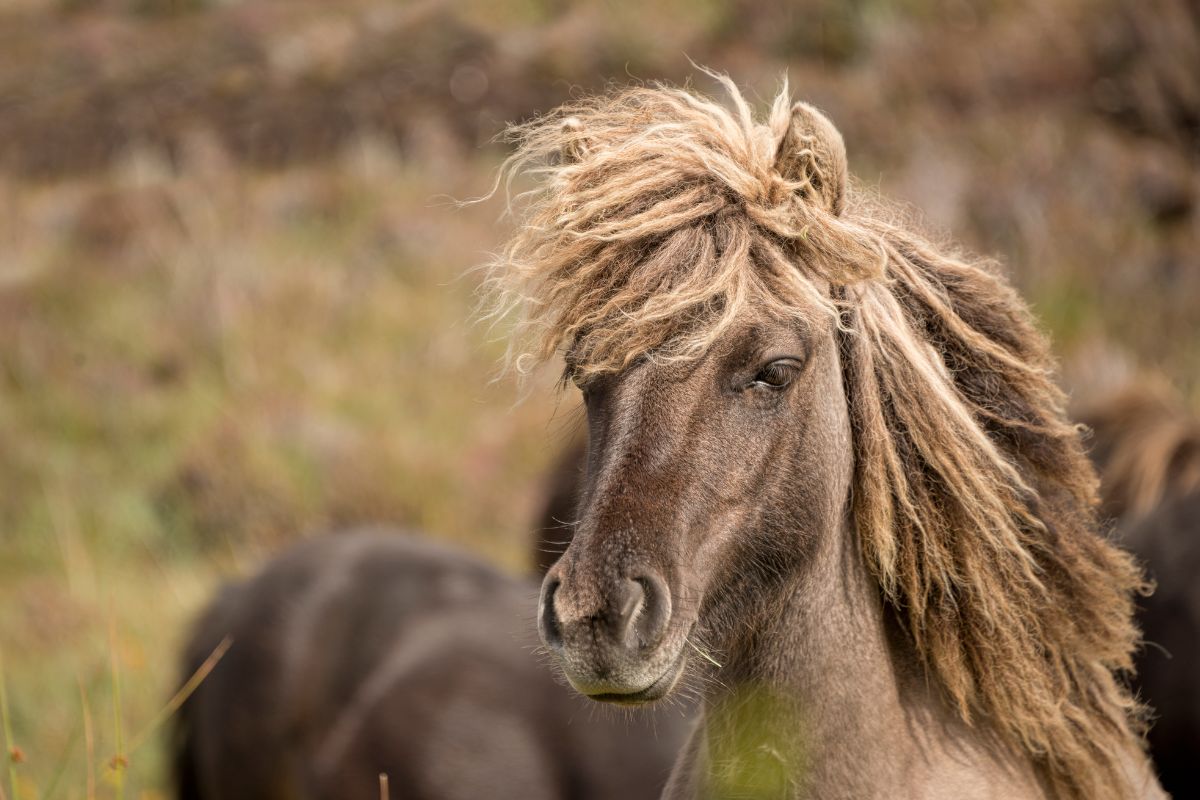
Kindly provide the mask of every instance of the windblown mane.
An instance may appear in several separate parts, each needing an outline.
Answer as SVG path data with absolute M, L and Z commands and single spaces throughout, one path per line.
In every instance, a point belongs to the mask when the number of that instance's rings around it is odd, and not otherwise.
M 1062 798 L 1120 797 L 1120 766 L 1139 745 L 1139 707 L 1119 680 L 1138 641 L 1131 596 L 1143 582 L 1130 558 L 1096 534 L 1096 480 L 1053 380 L 1053 361 L 1024 304 L 988 264 L 940 248 L 898 223 L 899 216 L 864 192 L 846 189 L 841 138 L 824 117 L 802 104 L 791 107 L 785 86 L 762 124 L 731 82 L 723 77 L 733 109 L 684 88 L 640 87 L 579 101 L 510 131 L 518 147 L 506 168 L 509 181 L 530 175 L 536 187 L 517 197 L 518 232 L 493 265 L 489 282 L 496 316 L 516 314 L 512 359 L 520 370 L 571 346 L 573 369 L 585 374 L 620 370 L 636 358 L 691 359 L 705 352 L 747 304 L 767 304 L 778 313 L 802 316 L 814 301 L 839 320 L 856 452 L 854 512 L 865 559 L 928 669 L 965 720 L 986 724 L 1012 747 L 1030 754 Z

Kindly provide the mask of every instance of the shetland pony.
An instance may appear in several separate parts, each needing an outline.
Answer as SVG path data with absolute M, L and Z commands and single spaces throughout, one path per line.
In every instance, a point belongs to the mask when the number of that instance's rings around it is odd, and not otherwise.
M 729 79 L 721 78 L 730 96 L 728 106 L 688 89 L 644 85 L 580 100 L 511 130 L 516 147 L 501 181 L 533 186 L 511 200 L 517 232 L 490 267 L 487 317 L 515 319 L 509 363 L 522 372 L 558 354 L 585 398 L 589 436 L 588 467 L 570 546 L 545 577 L 538 612 L 541 637 L 571 685 L 594 700 L 634 706 L 694 688 L 703 695 L 700 724 L 675 766 L 666 797 L 1115 798 L 1162 796 L 1143 753 L 1139 705 L 1123 682 L 1138 641 L 1132 598 L 1146 586 L 1133 560 L 1097 533 L 1095 474 L 1064 411 L 1047 345 L 1022 302 L 992 266 L 922 237 L 891 208 L 849 184 L 841 135 L 821 112 L 780 93 L 761 122 Z

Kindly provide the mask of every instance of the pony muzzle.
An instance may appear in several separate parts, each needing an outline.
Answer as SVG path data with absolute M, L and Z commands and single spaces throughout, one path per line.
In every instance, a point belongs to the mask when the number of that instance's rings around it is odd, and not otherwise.
M 577 691 L 594 699 L 622 703 L 649 702 L 666 694 L 675 685 L 684 662 L 682 648 L 663 647 L 672 616 L 671 596 L 664 580 L 653 571 L 642 571 L 630 577 L 620 577 L 599 592 L 565 583 L 558 569 L 552 569 L 543 583 L 538 612 L 538 628 L 543 642 L 555 657 L 568 680 Z

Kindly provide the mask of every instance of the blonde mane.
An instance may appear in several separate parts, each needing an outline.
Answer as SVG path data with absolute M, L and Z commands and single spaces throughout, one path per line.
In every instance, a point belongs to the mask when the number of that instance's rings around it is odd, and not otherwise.
M 1095 533 L 1096 480 L 1054 381 L 1052 360 L 1023 303 L 989 265 L 940 248 L 909 230 L 887 206 L 846 185 L 844 153 L 838 132 L 810 107 L 789 102 L 786 85 L 761 124 L 730 80 L 720 78 L 730 93 L 732 109 L 685 88 L 638 87 L 576 102 L 510 131 L 517 146 L 505 173 L 510 181 L 532 177 L 535 187 L 515 198 L 518 230 L 489 273 L 493 315 L 516 317 L 511 359 L 521 371 L 570 346 L 573 370 L 583 374 L 618 371 L 635 359 L 689 360 L 705 352 L 749 303 L 801 318 L 817 307 L 838 320 L 856 451 L 854 513 L 865 559 L 920 657 L 964 721 L 985 725 L 1012 748 L 1029 754 L 1061 798 L 1118 798 L 1124 781 L 1118 766 L 1139 746 L 1140 709 L 1120 680 L 1138 640 L 1131 597 L 1143 580 L 1130 558 Z

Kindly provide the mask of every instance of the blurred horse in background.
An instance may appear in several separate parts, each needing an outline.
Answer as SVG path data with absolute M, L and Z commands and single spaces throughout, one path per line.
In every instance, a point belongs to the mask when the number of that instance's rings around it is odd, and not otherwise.
M 688 725 L 678 710 L 618 717 L 601 713 L 556 681 L 534 652 L 538 643 L 530 617 L 537 589 L 533 583 L 509 577 L 470 555 L 392 531 L 374 530 L 322 537 L 302 543 L 270 562 L 254 579 L 226 587 L 196 625 L 184 658 L 183 677 L 194 674 L 227 636 L 233 644 L 184 705 L 177 720 L 175 778 L 179 800 L 379 798 L 384 774 L 392 796 L 423 800 L 494 798 L 517 800 L 638 800 L 658 797 Z
M 1137 657 L 1138 683 L 1143 697 L 1156 711 L 1156 718 L 1147 736 L 1163 787 L 1175 797 L 1200 797 L 1200 419 L 1188 411 L 1166 386 L 1152 381 L 1132 385 L 1101 401 L 1085 406 L 1077 416 L 1093 431 L 1091 454 L 1100 472 L 1104 512 L 1116 521 L 1120 539 L 1145 565 L 1157 585 L 1153 593 L 1142 601 L 1139 616 L 1146 644 Z
M 587 440 L 585 436 L 575 435 L 567 443 L 546 473 L 542 508 L 535 530 L 533 545 L 532 561 L 539 575 L 544 575 L 566 550 L 572 540 L 577 517 L 581 489 L 585 476 L 587 453 Z
M 1101 476 L 1102 511 L 1113 520 L 1131 521 L 1148 514 L 1165 501 L 1200 491 L 1200 420 L 1186 408 L 1170 387 L 1160 380 L 1150 379 L 1130 384 L 1097 402 L 1082 406 L 1077 415 L 1091 431 L 1089 452 Z

